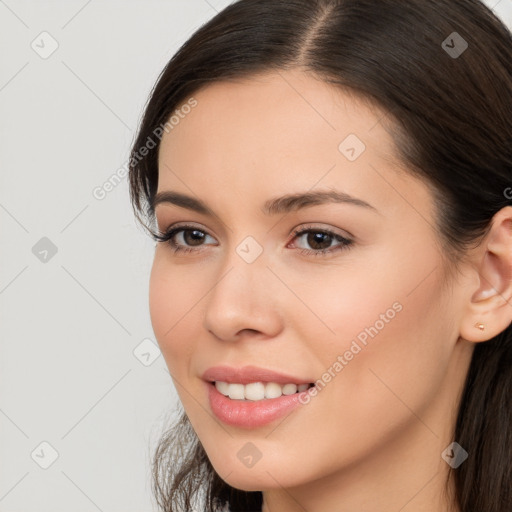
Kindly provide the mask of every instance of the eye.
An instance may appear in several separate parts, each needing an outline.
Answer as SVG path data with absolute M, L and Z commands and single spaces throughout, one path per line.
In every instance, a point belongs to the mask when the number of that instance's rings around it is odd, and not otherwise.
M 302 243 L 308 244 L 312 249 L 303 248 L 299 250 L 301 254 L 310 255 L 324 255 L 349 248 L 354 242 L 330 230 L 311 227 L 307 226 L 293 231 L 294 238 L 302 239 Z M 156 242 L 163 242 L 169 245 L 175 253 L 180 252 L 186 253 L 199 251 L 209 236 L 214 241 L 215 239 L 204 231 L 194 226 L 186 225 L 172 227 L 164 233 L 157 233 L 152 235 Z
M 299 253 L 309 255 L 323 255 L 341 250 L 348 249 L 353 244 L 353 240 L 348 239 L 330 230 L 310 227 L 304 227 L 301 229 L 297 229 L 293 231 L 294 238 L 302 239 L 302 243 L 308 244 L 311 249 L 301 249 Z M 339 244 L 333 246 L 333 242 Z
M 184 225 L 186 226 L 183 226 L 174 227 L 163 233 L 152 234 L 155 241 L 167 243 L 171 247 L 175 253 L 180 251 L 185 252 L 197 251 L 196 247 L 201 247 L 206 237 L 213 238 L 204 231 L 193 226 Z

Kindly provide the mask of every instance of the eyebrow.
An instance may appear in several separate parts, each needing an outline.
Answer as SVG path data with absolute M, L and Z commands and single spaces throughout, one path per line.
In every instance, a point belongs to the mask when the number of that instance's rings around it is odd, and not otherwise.
M 378 212 L 377 209 L 365 201 L 354 197 L 346 193 L 331 189 L 329 190 L 299 193 L 291 194 L 271 199 L 265 202 L 263 208 L 264 215 L 273 215 L 286 213 L 308 207 L 330 203 L 344 203 L 366 208 Z M 164 203 L 168 203 L 197 212 L 198 213 L 211 216 L 216 216 L 212 210 L 204 203 L 199 199 L 180 193 L 172 191 L 163 191 L 156 194 L 150 205 L 150 212 L 154 214 L 157 205 Z

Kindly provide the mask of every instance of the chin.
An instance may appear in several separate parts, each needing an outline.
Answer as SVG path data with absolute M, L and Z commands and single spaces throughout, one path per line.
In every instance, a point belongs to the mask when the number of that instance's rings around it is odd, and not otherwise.
M 281 488 L 284 486 L 280 481 L 279 485 L 274 478 L 265 471 L 261 472 L 262 471 L 257 472 L 253 469 L 246 469 L 244 470 L 238 470 L 234 471 L 225 479 L 223 479 L 227 484 L 236 489 L 243 491 L 250 492 L 263 491 L 276 488 Z M 287 483 L 284 487 L 288 487 Z
M 288 488 L 300 485 L 308 478 L 306 475 L 298 475 L 296 470 L 289 472 L 289 467 L 281 466 L 278 460 L 267 459 L 264 463 L 263 458 L 252 467 L 245 467 L 236 455 L 231 459 L 224 458 L 217 464 L 212 464 L 219 477 L 229 485 L 236 489 L 249 492 Z

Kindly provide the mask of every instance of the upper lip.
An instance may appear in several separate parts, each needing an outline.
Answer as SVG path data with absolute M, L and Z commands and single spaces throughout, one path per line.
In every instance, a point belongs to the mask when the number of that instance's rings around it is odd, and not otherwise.
M 231 383 L 237 383 L 246 384 L 254 382 L 272 382 L 284 385 L 289 383 L 300 384 L 308 384 L 314 381 L 282 373 L 278 373 L 271 370 L 250 365 L 238 368 L 223 365 L 208 368 L 201 377 L 206 381 L 219 381 Z

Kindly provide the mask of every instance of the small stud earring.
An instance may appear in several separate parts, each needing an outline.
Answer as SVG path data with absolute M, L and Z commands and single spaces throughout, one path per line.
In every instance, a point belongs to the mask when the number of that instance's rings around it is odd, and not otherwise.
M 485 325 L 481 323 L 477 323 L 476 322 L 475 327 L 481 330 L 482 332 L 485 328 Z

